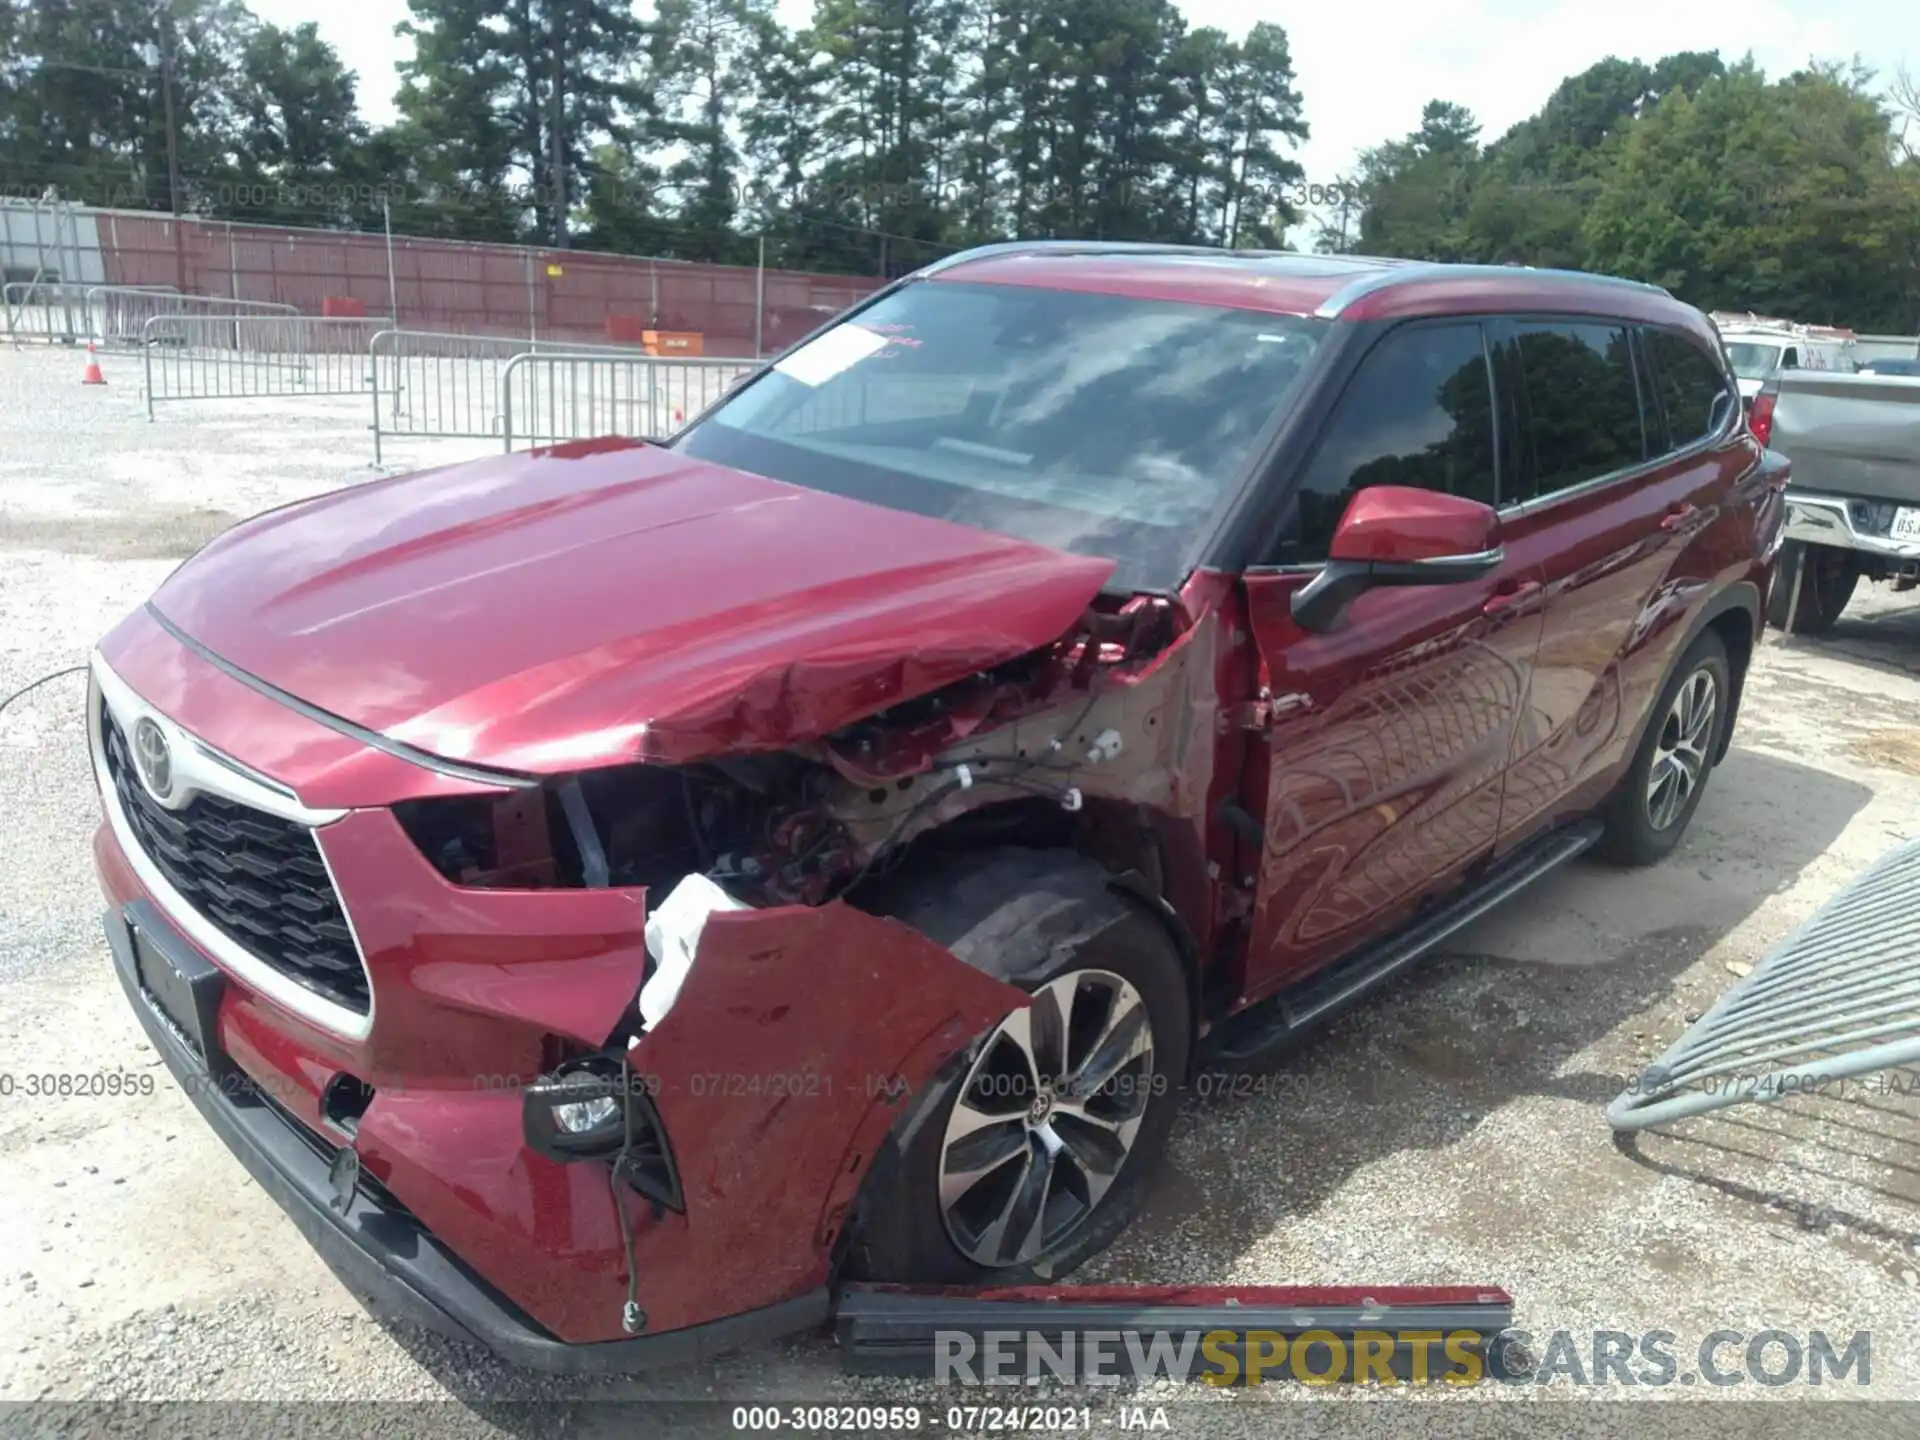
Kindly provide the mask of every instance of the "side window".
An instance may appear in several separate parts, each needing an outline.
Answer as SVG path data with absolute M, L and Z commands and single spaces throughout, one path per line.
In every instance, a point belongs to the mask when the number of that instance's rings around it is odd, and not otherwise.
M 1418 486 L 1496 504 L 1493 393 L 1481 328 L 1477 322 L 1413 326 L 1389 334 L 1369 353 L 1344 391 L 1328 427 L 1307 467 L 1273 564 L 1306 564 L 1324 560 L 1336 525 L 1356 492 L 1374 485 Z
M 1599 322 L 1517 322 L 1513 329 L 1526 403 L 1526 444 L 1533 462 L 1523 492 L 1504 497 L 1507 503 L 1545 496 L 1643 461 L 1647 451 L 1628 328 Z
M 1781 369 L 1791 369 L 1800 368 L 1799 353 L 1796 347 L 1788 347 L 1784 352 L 1781 362 Z
M 1646 327 L 1641 333 L 1656 370 L 1658 394 L 1666 417 L 1666 450 L 1673 451 L 1692 445 L 1716 431 L 1732 401 L 1721 365 L 1696 340 L 1676 332 Z

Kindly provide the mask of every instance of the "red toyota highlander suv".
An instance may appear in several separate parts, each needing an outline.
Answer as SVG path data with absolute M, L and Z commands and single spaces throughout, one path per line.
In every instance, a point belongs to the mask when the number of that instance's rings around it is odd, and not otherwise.
M 617 1370 L 802 1328 L 823 1318 L 841 1276 L 943 1283 L 1058 1277 L 1110 1241 L 1136 1210 L 1189 1078 L 1202 1066 L 1252 1066 L 1500 900 L 1585 850 L 1640 865 L 1675 846 L 1728 744 L 1780 541 L 1786 466 L 1755 443 L 1713 328 L 1659 288 L 1580 274 L 1111 244 L 1037 243 L 972 250 L 897 282 L 812 336 L 665 443 L 609 439 L 461 464 L 296 504 L 228 530 L 99 645 L 88 705 L 105 821 L 95 841 L 114 963 L 144 1027 L 208 1122 L 350 1284 L 413 1317 L 535 1367 Z

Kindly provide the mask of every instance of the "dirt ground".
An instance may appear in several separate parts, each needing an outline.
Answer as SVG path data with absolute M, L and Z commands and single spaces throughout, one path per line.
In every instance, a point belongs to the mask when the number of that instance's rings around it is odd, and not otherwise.
M 1192 1099 L 1146 1216 L 1078 1279 L 1150 1282 L 1499 1284 L 1513 1293 L 1521 1325 L 1535 1333 L 1672 1330 L 1684 1369 L 1709 1331 L 1871 1332 L 1871 1385 L 1639 1389 L 1554 1385 L 1470 1396 L 1920 1400 L 1920 1101 L 1890 1094 L 1745 1107 L 1619 1146 L 1601 1117 L 1605 1104 L 1777 939 L 1887 849 L 1920 833 L 1920 602 L 1865 589 L 1834 635 L 1816 642 L 1770 638 L 1756 660 L 1740 729 L 1681 849 L 1659 868 L 1626 875 L 1581 862 L 1551 878 L 1309 1043 L 1281 1074 L 1247 1094 Z M 129 1067 L 161 1077 L 151 1097 L 0 1100 L 0 1398 L 445 1401 L 449 1408 L 367 1410 L 348 1429 L 417 1434 L 433 1415 L 472 1433 L 541 1432 L 562 1402 L 596 1398 L 924 1400 L 925 1387 L 842 1377 L 830 1338 L 814 1337 L 707 1367 L 612 1382 L 535 1377 L 363 1311 L 209 1132 L 148 1050 L 108 967 L 87 843 L 98 816 L 81 721 L 82 680 L 69 676 L 13 704 L 0 722 L 0 1068 L 10 1075 Z M 182 404 L 148 424 L 131 360 L 106 356 L 107 388 L 82 388 L 72 352 L 0 351 L 0 694 L 85 657 L 91 643 L 199 544 L 240 515 L 374 475 L 358 403 Z M 1186 1431 L 1239 1434 L 1265 1405 L 1303 1398 L 1297 1386 L 1233 1398 L 1154 1391 Z M 409 466 L 485 452 L 484 444 L 444 443 L 401 455 Z M 1372 1406 L 1368 1427 L 1395 1434 L 1406 1412 Z M 571 1434 L 594 1430 L 591 1411 L 574 1414 Z

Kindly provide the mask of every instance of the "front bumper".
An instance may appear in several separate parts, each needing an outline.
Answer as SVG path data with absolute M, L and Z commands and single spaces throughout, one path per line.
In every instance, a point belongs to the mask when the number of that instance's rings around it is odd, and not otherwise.
M 214 1074 L 149 1000 L 137 977 L 127 916 L 110 909 L 104 923 L 116 973 L 148 1038 L 204 1119 L 346 1285 L 383 1312 L 460 1341 L 485 1347 L 509 1362 L 537 1370 L 573 1373 L 622 1373 L 691 1361 L 775 1339 L 826 1322 L 831 1306 L 825 1286 L 777 1304 L 667 1333 L 625 1340 L 570 1344 L 549 1334 L 455 1256 L 405 1210 L 362 1188 L 344 1209 L 334 1207 L 328 1160 L 312 1134 L 305 1135 L 242 1077 Z M 153 943 L 174 950 L 183 969 L 204 965 L 151 906 L 139 901 L 128 910 Z
M 621 1334 L 626 1272 L 605 1164 L 557 1164 L 526 1147 L 519 1096 L 448 1052 L 507 1034 L 473 1011 L 437 1006 L 437 1024 L 413 1028 L 410 1045 L 344 1047 L 265 1001 L 224 970 L 216 994 L 194 1012 L 217 1074 L 173 1031 L 132 975 L 125 918 L 205 972 L 218 968 L 178 932 L 129 869 L 112 832 L 102 825 L 95 840 L 115 965 L 145 1031 L 200 1112 L 351 1288 L 437 1330 L 477 1341 L 517 1364 L 566 1371 L 621 1371 L 676 1361 L 803 1328 L 823 1319 L 838 1246 L 863 1180 L 894 1122 L 944 1061 L 1026 998 L 904 927 L 837 905 L 716 915 L 672 1010 L 627 1057 L 653 1099 L 685 1189 L 683 1213 L 629 1197 L 637 1297 L 648 1324 L 637 1340 Z M 338 1074 L 361 1076 L 376 1093 L 349 1138 L 322 1114 L 321 1095 Z M 342 1212 L 328 1209 L 330 1153 L 351 1143 L 367 1185 Z M 566 997 L 566 963 L 560 955 L 526 978 L 550 1005 Z M 403 972 L 376 949 L 370 968 L 404 986 Z M 521 992 L 504 985 L 518 965 L 505 965 L 495 988 L 504 1007 Z M 381 1050 L 412 1050 L 397 1069 Z
M 1889 536 L 1866 533 L 1855 524 L 1852 500 L 1845 497 L 1789 489 L 1786 496 L 1788 508 L 1786 538 L 1790 540 L 1858 551 L 1901 564 L 1920 563 L 1920 541 L 1897 540 Z
M 686 1331 L 696 1352 L 721 1318 L 760 1316 L 743 1337 L 816 1319 L 860 1186 L 902 1107 L 952 1055 L 1027 998 L 902 926 L 845 906 L 777 907 L 714 917 L 672 1010 L 626 1054 L 670 1145 L 685 1208 L 656 1207 L 624 1190 L 643 1331 L 633 1343 L 621 1323 L 629 1268 L 605 1163 L 557 1163 L 527 1146 L 519 1087 L 549 1067 L 552 1052 L 605 1045 L 644 980 L 646 891 L 630 888 L 472 890 L 446 882 L 405 834 L 388 805 L 421 794 L 421 773 L 260 697 L 137 618 L 103 644 L 102 655 L 141 703 L 192 738 L 281 785 L 303 806 L 341 812 L 313 831 L 352 927 L 373 999 L 361 1035 L 302 1013 L 193 932 L 188 900 L 147 882 L 116 825 L 95 831 L 95 866 L 114 917 L 144 904 L 175 941 L 225 978 L 200 1028 L 205 1052 L 272 1101 L 259 1115 L 193 1068 L 184 1084 L 236 1152 L 270 1157 L 277 1199 L 286 1187 L 325 1207 L 325 1152 L 351 1144 L 361 1174 L 415 1226 L 387 1246 L 432 1272 L 395 1265 L 378 1243 L 392 1227 L 349 1224 L 329 1213 L 301 1227 L 323 1250 L 375 1248 L 343 1263 L 391 1275 L 470 1334 L 516 1359 L 526 1346 L 588 1347 L 609 1368 L 631 1368 L 640 1349 Z M 350 1131 L 330 1117 L 323 1100 L 339 1081 L 371 1095 Z M 136 1010 L 151 1031 L 153 1010 L 136 995 Z

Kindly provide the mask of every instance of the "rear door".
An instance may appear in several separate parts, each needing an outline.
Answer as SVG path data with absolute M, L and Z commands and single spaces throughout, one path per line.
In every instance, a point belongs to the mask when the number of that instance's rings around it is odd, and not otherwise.
M 1539 568 L 1546 582 L 1546 609 L 1529 702 L 1518 735 L 1500 821 L 1501 848 L 1599 802 L 1626 761 L 1640 719 L 1662 681 L 1672 643 L 1711 587 L 1675 567 L 1693 539 L 1717 520 L 1728 460 L 1703 444 L 1725 403 L 1723 371 L 1686 335 L 1586 316 L 1512 320 L 1501 326 L 1500 345 L 1520 378 L 1521 437 L 1515 475 L 1520 488 L 1503 510 L 1502 536 L 1514 561 Z M 1670 372 L 1671 408 L 1661 402 L 1663 363 Z
M 1424 896 L 1450 885 L 1495 843 L 1504 769 L 1539 633 L 1537 566 L 1510 562 L 1480 580 L 1454 585 L 1376 589 L 1361 595 L 1333 634 L 1310 633 L 1293 623 L 1288 601 L 1324 561 L 1335 526 L 1357 490 L 1376 484 L 1419 486 L 1499 504 L 1510 427 L 1483 325 L 1470 319 L 1408 324 L 1381 337 L 1345 387 L 1304 467 L 1284 534 L 1268 565 L 1248 570 L 1243 584 L 1272 718 L 1247 769 L 1242 805 L 1259 818 L 1263 842 L 1242 869 L 1256 872 L 1246 983 L 1249 995 L 1267 994 L 1403 922 Z

